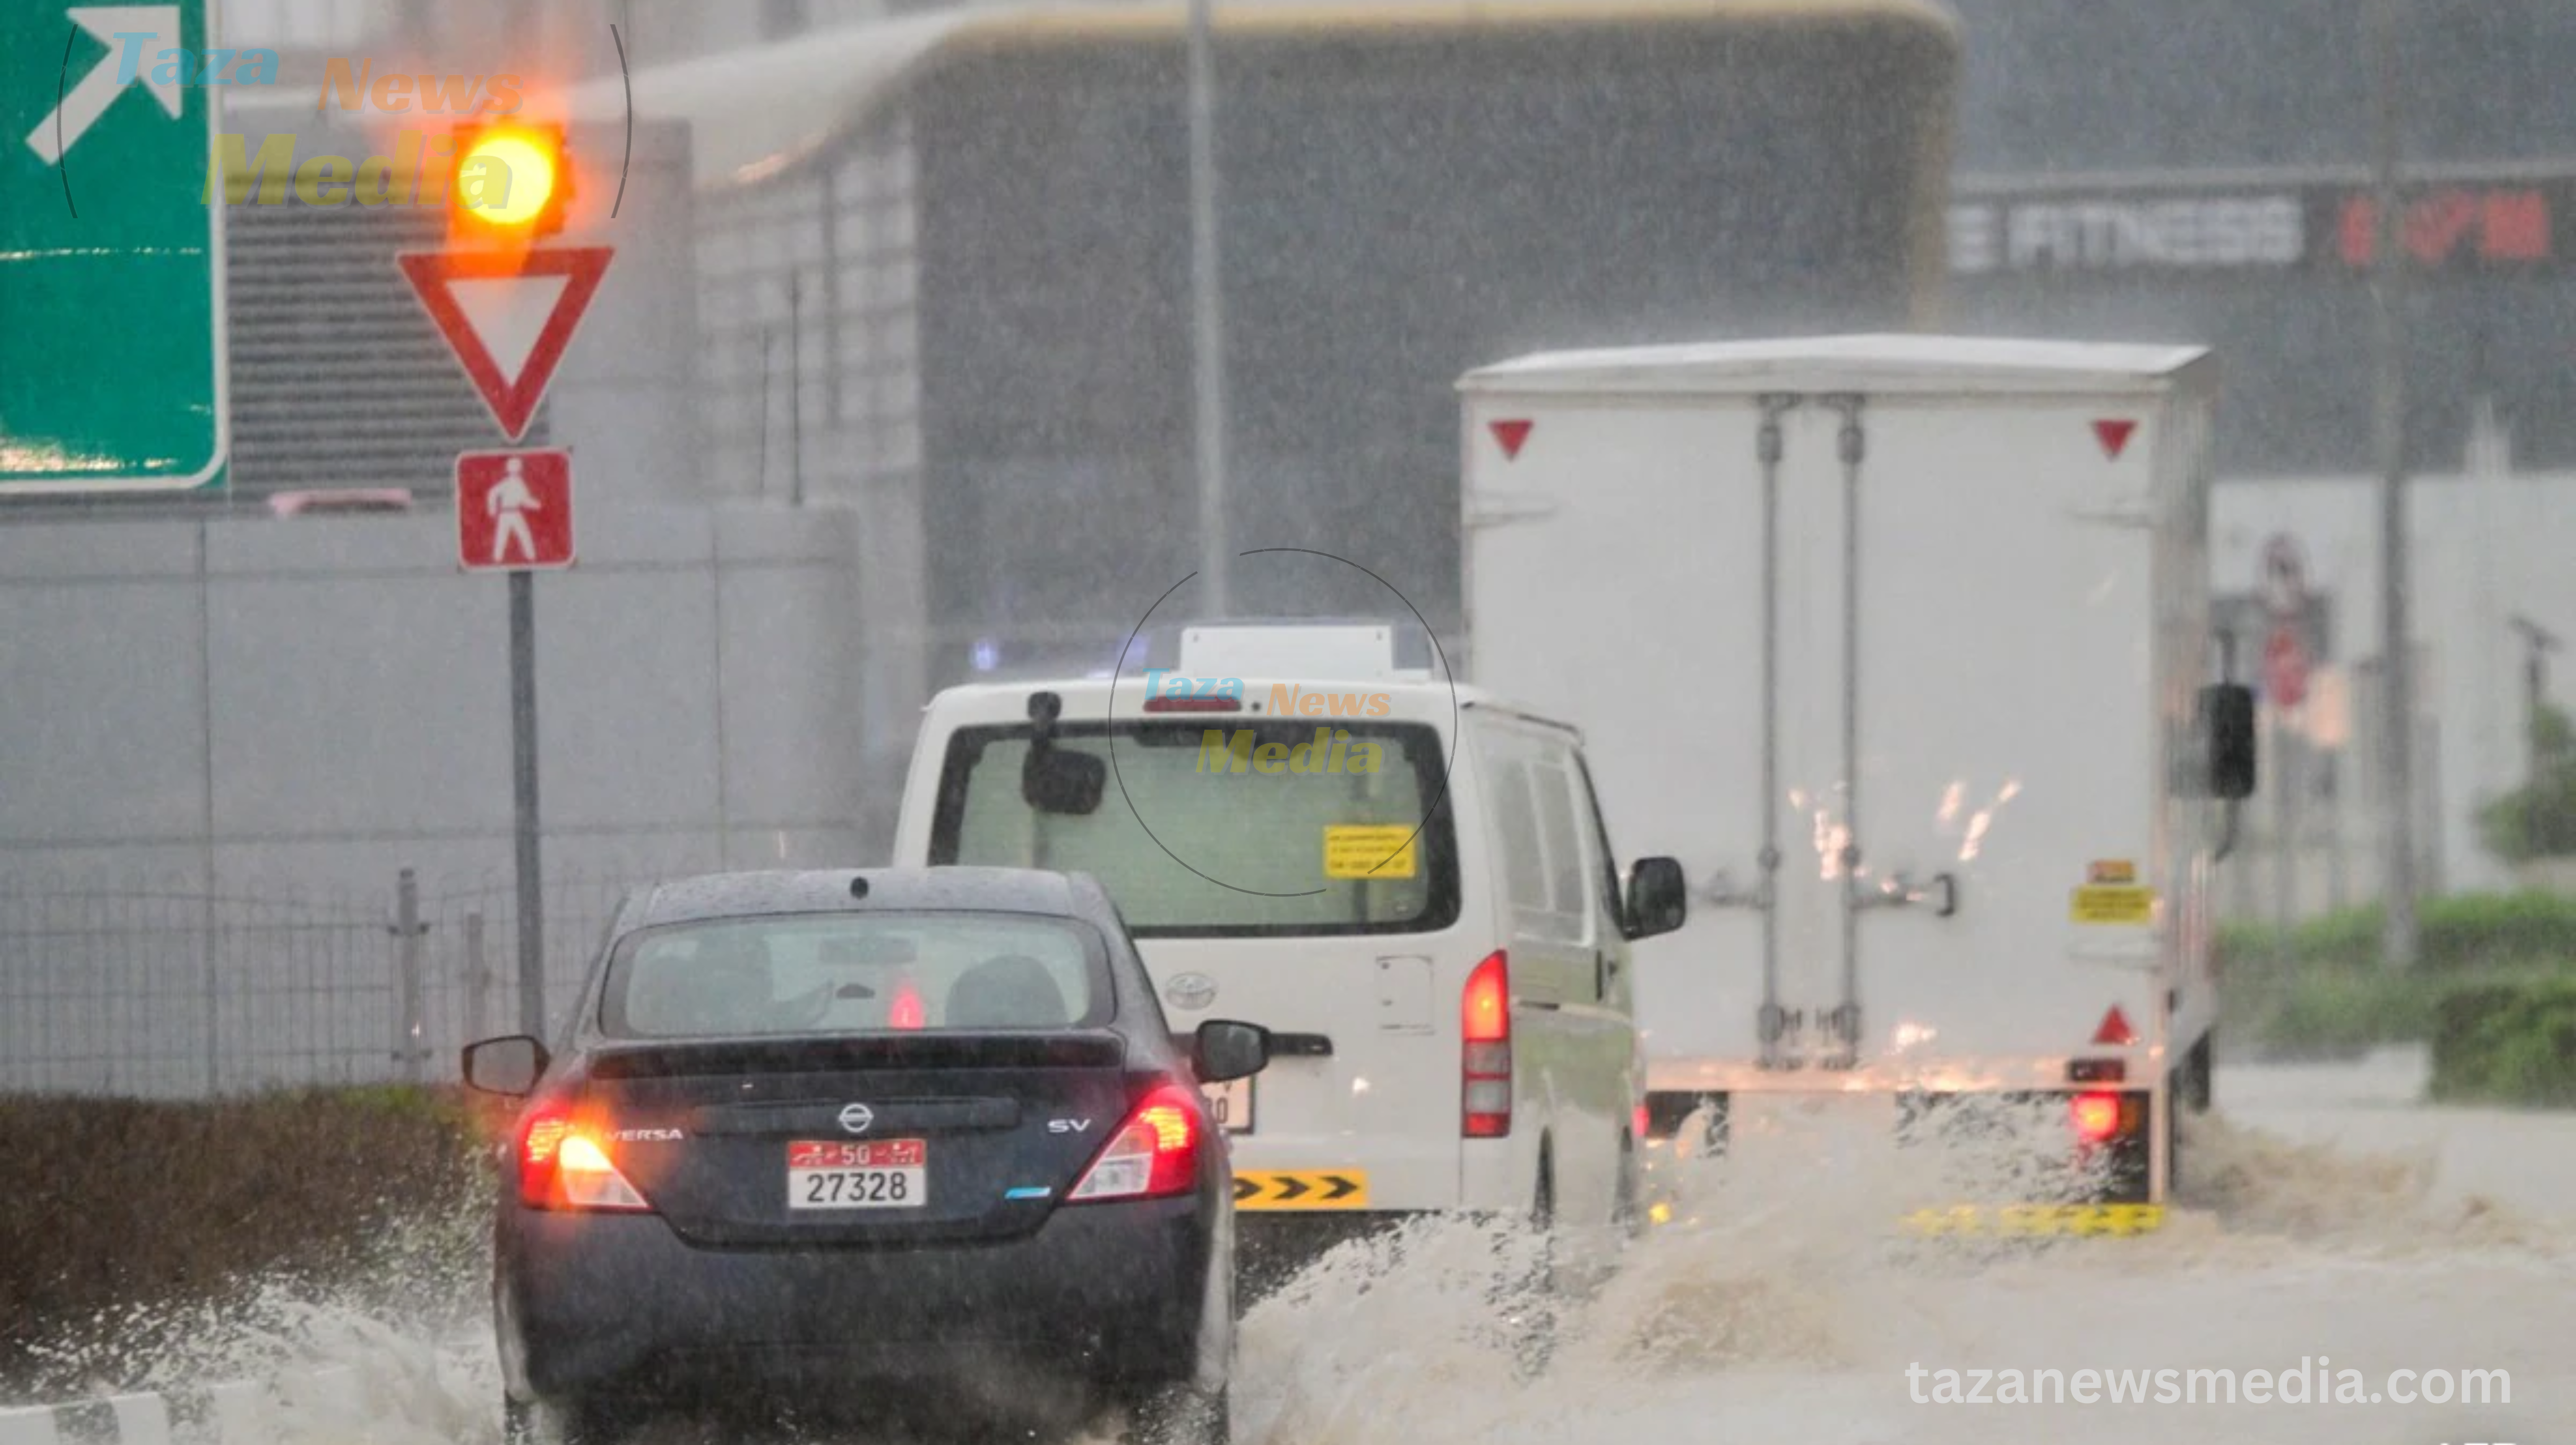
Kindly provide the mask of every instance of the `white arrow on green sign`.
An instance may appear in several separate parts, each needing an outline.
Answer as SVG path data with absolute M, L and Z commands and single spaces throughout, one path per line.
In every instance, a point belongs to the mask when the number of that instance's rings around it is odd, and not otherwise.
M 229 441 L 224 349 L 223 188 L 208 186 L 215 131 L 214 92 L 189 82 L 208 45 L 208 0 L 156 5 L 96 6 L 10 0 L 0 6 L 0 495 L 187 489 L 212 484 L 224 474 Z

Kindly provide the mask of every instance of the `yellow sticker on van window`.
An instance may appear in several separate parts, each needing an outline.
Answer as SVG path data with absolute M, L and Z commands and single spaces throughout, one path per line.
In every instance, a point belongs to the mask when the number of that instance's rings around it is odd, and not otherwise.
M 1417 827 L 1400 825 L 1329 825 L 1324 829 L 1323 850 L 1324 874 L 1329 879 L 1409 879 L 1416 876 L 1417 848 L 1414 839 Z
M 2070 912 L 2071 921 L 2080 925 L 2139 926 L 2152 923 L 2156 892 L 2153 888 L 2130 885 L 2086 885 L 2073 890 Z

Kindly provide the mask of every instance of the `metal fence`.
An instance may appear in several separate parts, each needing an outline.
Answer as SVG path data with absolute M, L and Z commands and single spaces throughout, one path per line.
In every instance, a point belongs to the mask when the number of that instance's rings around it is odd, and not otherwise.
M 425 890 L 407 869 L 375 894 L 316 896 L 290 889 L 215 893 L 143 881 L 103 887 L 93 880 L 0 876 L 0 1091 L 194 1097 L 285 1085 L 454 1080 L 462 1043 L 519 1028 L 514 889 L 504 877 Z M 628 878 L 561 876 L 549 879 L 544 900 L 547 1032 L 559 1024 Z

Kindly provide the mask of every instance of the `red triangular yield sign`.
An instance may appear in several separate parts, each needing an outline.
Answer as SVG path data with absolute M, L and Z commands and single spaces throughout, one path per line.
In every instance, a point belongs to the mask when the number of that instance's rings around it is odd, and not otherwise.
M 2136 1043 L 2136 1037 L 2121 1008 L 2114 1004 L 2106 1013 L 2092 1040 L 2095 1045 L 2124 1046 Z
M 2118 460 L 2139 424 L 2135 421 L 2124 419 L 2101 419 L 2093 422 L 2092 427 L 2107 457 Z
M 1516 459 L 1532 430 L 1535 422 L 1527 419 L 1494 420 L 1491 424 L 1491 431 L 1501 446 L 1507 459 Z
M 424 306 L 508 439 L 518 441 L 526 430 L 615 252 L 607 246 L 506 252 L 402 253 L 395 258 Z

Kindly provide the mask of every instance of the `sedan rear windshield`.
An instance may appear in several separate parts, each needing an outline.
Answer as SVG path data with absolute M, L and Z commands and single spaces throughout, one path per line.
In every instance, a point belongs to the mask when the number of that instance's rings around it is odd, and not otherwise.
M 645 929 L 620 942 L 610 960 L 601 1007 L 601 1027 L 614 1038 L 654 1039 L 894 1031 L 973 1031 L 1094 1027 L 1108 1022 L 1115 1009 L 1102 944 L 1094 930 L 1074 921 L 1012 914 L 947 912 L 789 915 L 713 920 Z
M 1185 721 L 1120 723 L 1114 733 L 1099 723 L 1058 725 L 1049 747 L 1098 760 L 1101 785 L 1096 798 L 1051 799 L 1032 785 L 1031 733 L 1025 725 L 959 729 L 950 739 L 929 851 L 930 863 L 1087 871 L 1107 887 L 1136 937 L 1297 936 L 1430 932 L 1449 927 L 1459 914 L 1458 867 L 1446 792 L 1448 762 L 1439 732 L 1419 723 L 1310 722 L 1213 714 Z

